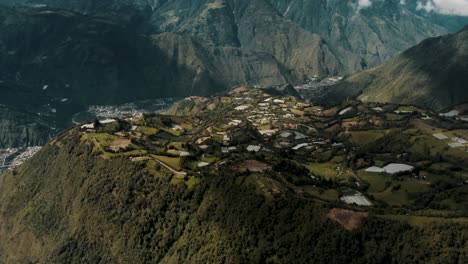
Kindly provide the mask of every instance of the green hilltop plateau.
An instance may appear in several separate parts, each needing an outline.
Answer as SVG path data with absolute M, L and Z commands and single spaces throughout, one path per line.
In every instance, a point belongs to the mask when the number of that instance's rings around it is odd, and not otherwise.
M 79 125 L 60 134 L 24 164 L 0 174 L 0 263 L 326 263 L 463 263 L 468 261 L 468 140 L 467 105 L 459 105 L 442 115 L 416 106 L 365 102 L 348 100 L 332 107 L 323 107 L 302 100 L 289 88 L 267 89 L 238 87 L 223 95 L 210 98 L 189 97 L 176 104 L 165 114 L 149 114 Z

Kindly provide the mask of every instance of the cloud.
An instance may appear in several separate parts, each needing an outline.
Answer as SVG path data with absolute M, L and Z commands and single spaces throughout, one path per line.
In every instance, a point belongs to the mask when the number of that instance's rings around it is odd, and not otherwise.
M 417 10 L 424 10 L 427 12 L 434 12 L 447 15 L 453 15 L 468 16 L 468 0 L 421 0 L 417 2 Z
M 423 10 L 427 12 L 433 12 L 446 15 L 451 15 L 468 16 L 468 0 L 417 0 L 417 10 Z M 359 10 L 370 7 L 373 1 L 378 1 L 376 0 L 357 0 L 357 9 Z M 404 5 L 406 4 L 406 0 L 399 0 L 400 4 Z M 388 1 L 386 0 L 379 0 L 382 1 Z
M 372 4 L 371 0 L 358 0 L 358 8 L 360 9 L 370 7 Z

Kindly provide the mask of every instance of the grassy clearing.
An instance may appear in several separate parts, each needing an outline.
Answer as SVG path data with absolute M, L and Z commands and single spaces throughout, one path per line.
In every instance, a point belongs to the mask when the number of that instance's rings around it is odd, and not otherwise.
M 326 179 L 338 179 L 342 180 L 347 179 L 350 175 L 351 177 L 351 173 L 347 171 L 343 171 L 343 175 L 339 176 L 339 170 L 338 172 L 336 168 L 341 166 L 334 163 L 329 162 L 325 163 L 315 163 L 305 164 L 305 165 L 313 175 L 319 176 Z
M 445 141 L 437 139 L 431 135 L 432 136 L 426 135 L 421 135 L 413 137 L 412 137 L 410 141 L 411 145 L 410 149 L 411 153 L 424 154 L 425 149 L 428 149 L 431 155 L 435 155 L 438 153 L 442 153 L 449 150 L 449 147 Z
M 183 147 L 183 145 L 186 143 L 184 142 L 170 142 L 168 145 L 168 147 L 172 147 L 171 146 L 180 151 L 183 150 L 181 151 L 186 150 Z
M 81 138 L 81 141 L 91 140 L 92 141 L 95 143 L 97 143 L 102 147 L 110 147 L 112 142 L 117 139 L 119 139 L 119 137 L 105 133 L 84 133 Z
M 102 157 L 105 159 L 110 159 L 112 156 L 112 154 L 105 151 L 104 148 L 106 147 L 110 147 L 113 141 L 117 139 L 119 139 L 119 137 L 112 135 L 104 133 L 85 133 L 81 136 L 80 140 L 83 142 L 87 142 L 85 141 L 91 142 L 94 146 L 93 148 L 93 152 L 98 153 L 102 153 Z
M 173 177 L 170 182 L 171 184 L 176 185 L 180 183 L 184 182 L 184 179 L 180 179 L 180 178 Z
M 138 132 L 140 132 L 146 135 L 153 135 L 157 133 L 159 131 L 155 128 L 146 126 L 140 126 L 135 130 Z
M 324 200 L 331 201 L 338 201 L 339 197 L 337 191 L 333 189 L 329 189 L 325 190 L 315 187 L 311 186 L 303 186 L 304 192 L 308 193 L 314 196 Z
M 384 166 L 386 162 L 381 160 L 374 160 L 374 162 L 375 166 L 382 167 Z
M 272 127 L 268 124 L 264 124 L 266 125 L 261 125 L 257 128 L 260 130 L 270 130 L 271 128 Z
M 219 159 L 218 158 L 213 156 L 204 155 L 201 157 L 201 161 L 211 163 L 215 162 Z
M 155 162 L 157 161 L 151 160 L 147 162 L 146 168 L 149 173 L 157 177 L 162 177 L 164 176 L 160 171 L 156 170 L 156 165 L 159 163 Z
M 427 113 L 427 110 L 422 109 L 414 106 L 400 106 L 394 111 L 411 112 L 416 112 L 423 113 Z
M 388 112 L 385 116 L 387 120 L 392 121 L 399 121 L 404 119 L 406 117 L 403 115 L 389 113 Z
M 352 144 L 361 145 L 365 145 L 373 142 L 385 136 L 385 131 L 380 131 L 376 130 L 378 131 L 353 131 L 349 132 L 349 139 Z
M 468 160 L 468 154 L 465 149 L 467 147 L 451 148 L 446 144 L 451 141 L 445 140 L 440 140 L 436 138 L 431 135 L 418 135 L 420 136 L 415 136 L 411 138 L 410 143 L 411 143 L 410 152 L 417 154 L 423 154 L 428 151 L 431 156 L 436 156 L 434 155 L 440 154 L 444 156 L 444 158 L 459 160 Z M 450 133 L 443 133 L 450 137 Z
M 190 188 L 191 188 L 200 182 L 200 179 L 199 179 L 195 177 L 191 177 L 185 182 L 189 189 Z
M 397 191 L 391 191 L 391 187 L 384 191 L 384 192 L 372 194 L 376 199 L 381 200 L 389 204 L 389 205 L 396 206 L 408 205 L 409 201 L 408 194 L 401 190 Z
M 160 129 L 172 135 L 177 137 L 183 134 L 181 133 L 183 132 L 169 128 L 162 128 Z
M 182 169 L 182 159 L 179 157 L 170 157 L 159 155 L 152 155 L 153 157 L 169 166 L 174 169 L 174 170 L 179 171 Z
M 373 193 L 374 197 L 377 199 L 384 201 L 390 205 L 395 206 L 409 205 L 410 201 L 408 195 L 410 193 L 415 193 L 429 191 L 430 187 L 415 180 L 407 180 L 409 181 L 397 182 L 393 182 L 391 186 L 384 191 L 379 193 Z M 397 186 L 401 186 L 396 190 L 393 189 Z
M 367 191 L 370 193 L 377 193 L 385 191 L 387 187 L 387 182 L 391 182 L 391 177 L 383 175 L 378 173 L 366 172 L 362 170 L 358 172 L 358 176 L 363 180 L 369 183 L 369 188 Z
M 179 124 L 181 127 L 188 130 L 188 129 L 192 129 L 193 128 L 193 124 L 186 122 Z
M 101 157 L 105 159 L 110 159 L 114 157 L 135 157 L 144 156 L 148 154 L 149 153 L 145 150 L 141 150 L 141 149 L 139 150 L 134 150 L 126 152 L 118 153 L 113 153 L 105 152 L 105 150 L 101 156 Z
M 405 222 L 413 226 L 421 227 L 425 227 L 429 224 L 436 223 L 449 223 L 468 224 L 468 218 L 450 218 L 436 217 L 418 216 L 414 216 L 408 215 L 410 216 L 402 215 L 380 215 L 377 217 L 393 220 Z

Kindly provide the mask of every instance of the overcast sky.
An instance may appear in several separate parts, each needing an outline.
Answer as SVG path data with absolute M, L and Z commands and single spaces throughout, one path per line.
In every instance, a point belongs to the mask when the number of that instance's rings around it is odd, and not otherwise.
M 457 15 L 468 16 L 468 0 L 418 0 L 417 5 L 417 10 L 424 10 L 428 12 L 434 12 L 442 14 L 451 15 Z M 358 5 L 360 9 L 368 7 L 372 5 L 372 1 L 383 1 L 381 0 L 358 0 Z M 400 0 L 400 4 L 405 4 L 405 0 Z

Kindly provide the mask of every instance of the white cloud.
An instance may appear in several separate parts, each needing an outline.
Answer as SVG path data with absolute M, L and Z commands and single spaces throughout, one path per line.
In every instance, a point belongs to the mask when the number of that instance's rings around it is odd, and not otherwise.
M 427 12 L 433 12 L 448 15 L 453 15 L 468 16 L 468 0 L 417 0 L 417 10 L 423 10 Z M 358 10 L 370 7 L 372 5 L 372 1 L 378 1 L 376 0 L 357 0 L 357 6 Z M 406 0 L 399 0 L 400 4 L 404 5 L 406 4 Z M 382 1 L 388 1 L 384 0 Z
M 358 0 L 358 8 L 360 9 L 370 7 L 372 4 L 371 0 Z
M 417 2 L 417 10 L 424 10 L 428 12 L 434 12 L 449 15 L 453 15 L 468 16 L 468 0 L 421 0 Z

